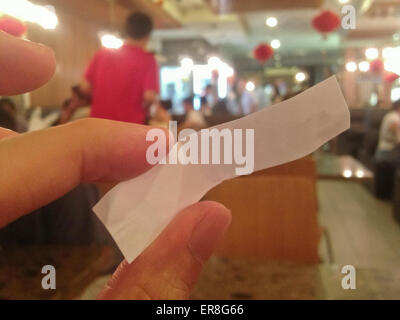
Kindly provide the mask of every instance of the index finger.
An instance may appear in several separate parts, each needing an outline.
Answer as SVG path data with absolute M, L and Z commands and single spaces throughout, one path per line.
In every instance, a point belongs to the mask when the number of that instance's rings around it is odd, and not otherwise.
M 38 88 L 48 82 L 54 73 L 56 64 L 54 53 L 51 49 L 43 45 L 17 38 L 1 31 L 0 32 L 0 95 L 15 95 L 27 92 Z
M 141 125 L 98 119 L 85 119 L 68 124 L 44 130 L 19 135 L 2 140 L 0 146 L 0 227 L 60 197 L 82 182 L 109 181 L 121 181 L 139 175 L 153 166 L 146 161 L 146 149 L 154 142 L 146 141 L 147 132 L 151 127 Z M 166 155 L 167 145 L 165 150 L 160 150 L 160 156 Z

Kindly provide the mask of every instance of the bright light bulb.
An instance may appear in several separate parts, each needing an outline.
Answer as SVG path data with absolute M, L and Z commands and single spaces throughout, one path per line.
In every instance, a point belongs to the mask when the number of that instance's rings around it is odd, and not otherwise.
M 275 49 L 278 49 L 281 45 L 280 41 L 281 40 L 275 39 L 271 41 L 271 47 Z
M 356 171 L 356 176 L 359 178 L 363 178 L 365 174 L 363 170 L 359 169 Z
M 303 82 L 306 78 L 306 74 L 303 72 L 298 72 L 297 74 L 296 72 L 295 79 L 298 82 Z
M 221 66 L 222 62 L 219 57 L 213 56 L 208 59 L 208 65 L 213 69 L 217 69 Z
M 227 77 L 232 77 L 234 74 L 234 69 L 232 67 L 228 66 L 227 72 L 226 76 L 227 74 Z
M 225 63 L 224 66 L 223 70 L 225 74 L 226 77 L 230 77 L 234 75 L 234 69 L 232 67 Z
M 378 58 L 379 54 L 379 52 L 377 48 L 367 48 L 365 52 L 365 56 L 370 60 L 374 60 L 374 59 Z
M 400 49 L 399 47 L 395 48 L 391 47 L 384 47 L 382 51 L 382 57 L 385 59 L 398 59 L 398 55 L 400 51 L 398 50 Z
M 278 24 L 278 20 L 274 17 L 270 17 L 266 19 L 266 25 L 273 28 L 274 27 Z
M 339 0 L 339 3 L 344 4 L 348 3 L 350 1 L 348 0 Z
M 189 69 L 191 69 L 193 67 L 194 63 L 192 59 L 188 57 L 184 57 L 186 58 L 182 58 L 180 62 L 182 68 Z
M 351 61 L 347 63 L 346 66 L 345 65 L 347 71 L 351 72 L 355 72 L 357 69 L 357 64 L 355 62 Z
M 39 24 L 46 29 L 55 29 L 58 24 L 58 19 L 55 13 L 54 7 L 49 6 L 35 5 L 29 1 L 25 0 L 16 0 L 8 1 L 0 0 L 0 12 L 18 19 L 23 21 L 27 21 Z
M 400 47 L 387 47 L 382 50 L 382 55 L 384 59 L 384 69 L 387 71 L 392 72 L 398 74 L 400 74 L 400 62 L 399 58 L 400 52 Z
M 101 37 L 101 41 L 102 45 L 106 48 L 113 49 L 119 49 L 123 44 L 123 40 L 113 35 L 109 34 L 106 34 Z
M 249 91 L 254 91 L 255 89 L 255 85 L 252 81 L 248 81 L 246 84 L 246 90 Z
M 343 172 L 343 176 L 346 178 L 348 178 L 352 177 L 352 171 L 349 169 L 345 169 Z
M 369 71 L 370 67 L 370 65 L 367 61 L 363 61 L 359 63 L 358 67 L 361 72 L 365 72 Z

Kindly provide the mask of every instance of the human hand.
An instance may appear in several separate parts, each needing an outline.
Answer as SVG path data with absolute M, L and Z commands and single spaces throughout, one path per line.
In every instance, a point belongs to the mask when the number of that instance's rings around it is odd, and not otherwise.
M 149 143 L 145 139 L 148 127 L 144 126 L 97 119 L 88 119 L 48 129 L 20 135 L 12 131 L 0 128 L 0 227 L 62 196 L 81 182 L 108 181 L 120 181 L 139 175 L 151 167 L 147 162 L 145 156 Z M 106 299 L 178 299 L 187 298 L 201 270 L 202 265 L 208 258 L 230 222 L 231 217 L 229 211 L 221 205 L 213 202 L 202 202 L 191 206 L 181 211 L 165 230 L 132 264 L 122 263 L 100 296 Z M 15 38 L 0 32 L 0 95 L 9 95 L 22 93 L 36 88 L 47 82 L 53 74 L 55 67 L 55 56 L 49 48 Z

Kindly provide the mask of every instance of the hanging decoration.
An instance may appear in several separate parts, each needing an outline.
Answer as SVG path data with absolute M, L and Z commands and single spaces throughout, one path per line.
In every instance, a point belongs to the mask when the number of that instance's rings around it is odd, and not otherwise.
M 260 62 L 260 63 L 264 63 L 270 59 L 273 56 L 274 52 L 273 48 L 268 44 L 264 43 L 260 44 L 253 50 L 253 52 L 254 58 Z
M 395 73 L 391 72 L 385 72 L 384 75 L 384 81 L 387 83 L 392 83 L 399 78 L 399 75 Z
M 384 68 L 384 64 L 382 60 L 380 59 L 376 59 L 370 62 L 370 71 L 374 73 L 380 73 L 382 72 Z
M 340 16 L 335 13 L 329 10 L 324 10 L 314 17 L 312 21 L 312 24 L 314 28 L 325 36 L 329 33 L 334 31 L 339 27 L 340 23 Z

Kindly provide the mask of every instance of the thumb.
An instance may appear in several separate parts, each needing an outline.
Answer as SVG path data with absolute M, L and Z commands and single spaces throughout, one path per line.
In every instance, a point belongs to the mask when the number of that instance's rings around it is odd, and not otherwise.
M 214 202 L 201 202 L 183 209 L 163 232 L 133 263 L 129 264 L 124 260 L 99 296 L 100 299 L 187 299 L 198 278 L 203 265 L 212 253 L 231 221 L 231 213 L 223 206 Z

